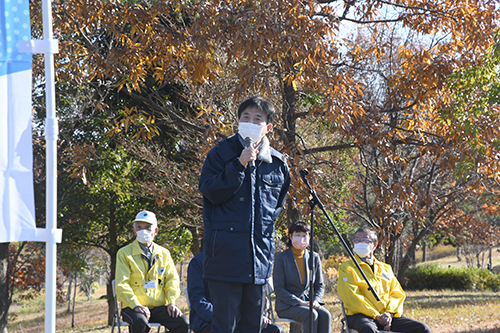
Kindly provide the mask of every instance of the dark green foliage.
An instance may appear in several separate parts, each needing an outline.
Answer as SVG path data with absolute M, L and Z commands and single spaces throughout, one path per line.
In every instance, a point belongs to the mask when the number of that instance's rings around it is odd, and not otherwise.
M 492 273 L 488 270 L 475 268 L 444 268 L 434 265 L 427 265 L 416 268 L 411 268 L 406 271 L 403 285 L 406 290 L 442 290 L 447 289 L 469 291 L 482 291 L 487 290 L 496 291 L 500 291 L 500 275 Z

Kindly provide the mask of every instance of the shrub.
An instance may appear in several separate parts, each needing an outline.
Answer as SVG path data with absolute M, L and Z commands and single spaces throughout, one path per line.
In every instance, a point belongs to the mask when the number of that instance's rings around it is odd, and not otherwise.
M 337 282 L 338 278 L 338 269 L 341 263 L 350 259 L 344 255 L 334 256 L 336 255 L 331 255 L 327 259 L 323 261 L 322 265 L 324 281 L 325 291 L 328 292 L 335 292 Z
M 482 291 L 487 290 L 496 291 L 500 290 L 500 276 L 493 273 L 487 270 L 475 268 L 444 268 L 434 265 L 426 265 L 413 269 L 408 269 L 405 273 L 405 289 L 410 290 L 440 290 L 449 289 L 467 291 Z

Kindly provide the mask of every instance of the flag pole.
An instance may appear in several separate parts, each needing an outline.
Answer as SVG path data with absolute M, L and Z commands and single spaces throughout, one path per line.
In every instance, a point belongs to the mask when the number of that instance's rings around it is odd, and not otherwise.
M 46 108 L 47 116 L 45 126 L 46 150 L 46 228 L 49 233 L 56 234 L 57 226 L 57 207 L 56 203 L 57 193 L 57 153 L 58 121 L 56 116 L 55 99 L 55 90 L 54 57 L 53 52 L 48 51 L 44 53 L 45 67 L 45 78 Z M 55 333 L 56 325 L 56 280 L 57 248 L 55 236 L 46 242 L 46 284 L 45 325 L 45 333 Z M 42 0 L 43 27 L 43 40 L 49 43 L 53 42 L 52 14 L 51 9 L 51 0 Z

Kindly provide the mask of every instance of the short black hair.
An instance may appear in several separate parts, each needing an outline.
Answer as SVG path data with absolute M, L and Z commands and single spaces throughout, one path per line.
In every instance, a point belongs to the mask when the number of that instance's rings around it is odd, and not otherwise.
M 291 235 L 295 232 L 304 232 L 310 234 L 311 231 L 310 226 L 309 224 L 303 221 L 300 220 L 295 222 L 288 228 L 288 232 L 289 238 L 287 243 L 288 247 L 291 247 Z
M 372 243 L 378 243 L 377 233 L 373 230 L 369 228 L 365 227 L 360 227 L 353 235 L 353 239 L 357 233 L 365 233 L 369 236 L 368 237 Z
M 245 101 L 239 106 L 238 111 L 238 118 L 239 120 L 243 111 L 250 107 L 254 107 L 262 111 L 266 114 L 267 118 L 266 123 L 269 124 L 273 122 L 275 117 L 275 109 L 273 105 L 269 102 L 261 97 L 251 97 Z

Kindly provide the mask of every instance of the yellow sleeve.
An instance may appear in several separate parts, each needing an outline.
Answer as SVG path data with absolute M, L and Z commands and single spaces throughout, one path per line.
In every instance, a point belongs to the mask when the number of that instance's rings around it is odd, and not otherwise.
M 127 254 L 123 251 L 119 250 L 117 254 L 117 259 L 115 277 L 115 286 L 117 298 L 118 301 L 121 302 L 123 307 L 127 307 L 134 308 L 141 305 L 137 297 L 134 293 L 130 285 L 130 269 L 127 258 Z
M 374 318 L 380 314 L 375 307 L 373 303 L 376 300 L 368 289 L 367 285 L 362 276 L 358 276 L 354 270 L 353 266 L 346 262 L 339 267 L 339 277 L 337 285 L 337 289 L 339 296 L 343 302 L 346 309 L 346 314 L 351 315 L 361 313 L 367 316 Z M 365 295 L 362 290 L 366 290 L 371 294 Z
M 399 318 L 403 313 L 404 302 L 405 298 L 405 294 L 397 278 L 393 275 L 394 276 L 391 282 L 391 289 L 389 297 L 389 300 L 386 311 L 394 314 L 394 317 Z
M 166 267 L 165 278 L 164 290 L 165 296 L 165 304 L 176 304 L 177 300 L 180 295 L 180 282 L 178 274 L 176 269 L 175 264 L 172 259 L 168 250 L 166 250 L 166 253 L 164 253 L 165 262 L 164 267 Z

